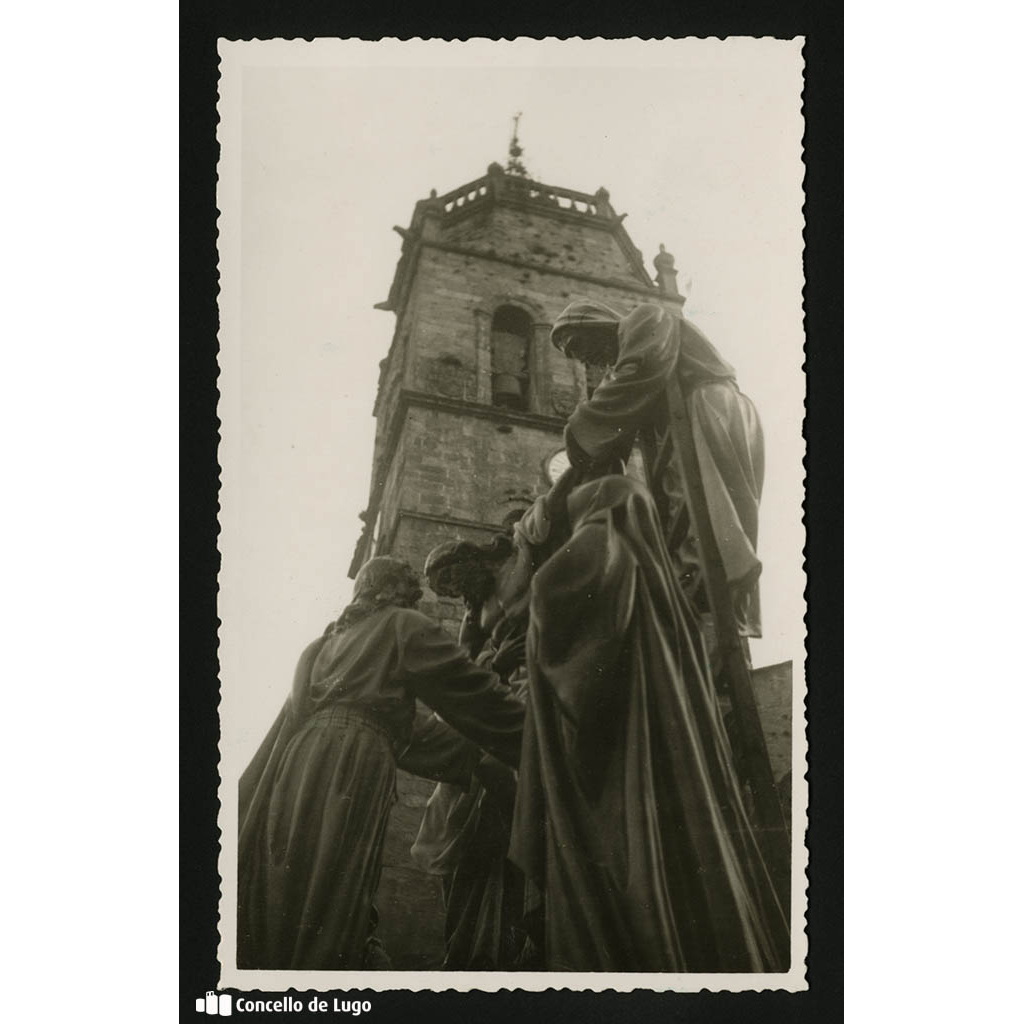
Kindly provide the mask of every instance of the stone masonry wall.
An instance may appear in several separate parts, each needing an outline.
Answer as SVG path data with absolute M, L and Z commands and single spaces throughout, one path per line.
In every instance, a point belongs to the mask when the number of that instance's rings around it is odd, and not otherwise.
M 443 230 L 443 239 L 454 244 L 483 248 L 498 256 L 543 264 L 553 269 L 577 270 L 602 277 L 643 283 L 621 247 L 611 232 L 575 218 L 571 220 L 548 216 L 539 210 L 529 211 L 513 207 L 497 206 L 469 214 Z
M 401 485 L 401 506 L 415 511 L 499 524 L 510 507 L 510 499 L 524 496 L 531 501 L 545 488 L 542 465 L 544 458 L 563 444 L 560 431 L 477 418 L 473 415 L 413 406 L 408 411 L 400 445 L 406 463 Z

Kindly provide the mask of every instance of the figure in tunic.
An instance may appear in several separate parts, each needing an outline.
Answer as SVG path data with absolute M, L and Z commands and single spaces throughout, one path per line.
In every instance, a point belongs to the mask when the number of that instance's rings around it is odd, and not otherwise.
M 498 779 L 493 783 L 476 781 L 468 793 L 443 782 L 438 784 L 427 805 L 412 854 L 419 866 L 444 878 L 446 970 L 512 970 L 523 966 L 527 938 L 522 928 L 524 889 L 522 874 L 507 860 L 515 778 Z M 529 585 L 532 569 L 507 535 L 499 534 L 487 545 L 458 540 L 439 545 L 428 554 L 424 572 L 435 593 L 464 598 L 466 610 L 460 638 L 480 665 L 496 672 L 519 700 L 525 701 L 525 641 L 529 610 Z
M 414 608 L 421 595 L 418 578 L 403 561 L 381 557 L 368 560 L 356 578 L 352 603 L 300 657 L 290 697 L 239 783 L 238 965 L 250 969 L 359 969 L 366 962 L 385 831 L 395 795 L 395 768 L 469 787 L 472 776 L 500 764 L 514 769 L 518 761 L 524 710 L 497 675 L 473 663 L 467 653 L 436 624 Z M 416 712 L 416 698 L 443 714 L 445 722 Z
M 678 376 L 690 421 L 713 531 L 731 594 L 740 637 L 760 637 L 761 625 L 758 582 L 762 566 L 756 552 L 759 503 L 764 479 L 764 439 L 754 404 L 737 387 L 734 370 L 692 323 L 653 304 L 642 304 L 625 317 L 599 302 L 572 302 L 556 320 L 551 333 L 552 342 L 570 358 L 610 368 L 589 399 L 579 403 L 565 430 L 566 449 L 573 464 L 592 471 L 614 458 L 627 459 L 640 428 L 669 429 L 657 416 L 670 374 Z M 706 610 L 695 537 L 692 527 L 671 553 L 683 586 L 702 612 Z M 686 503 L 682 481 L 667 480 L 666 485 L 677 505 Z
M 527 639 L 528 703 L 509 856 L 543 895 L 543 941 L 546 969 L 559 971 L 764 972 L 787 968 L 789 929 L 746 814 L 695 613 L 677 581 L 651 495 L 640 482 L 613 473 L 571 488 L 563 505 L 571 535 L 545 558 L 533 578 Z M 541 553 L 558 533 L 557 501 L 520 523 L 522 539 Z

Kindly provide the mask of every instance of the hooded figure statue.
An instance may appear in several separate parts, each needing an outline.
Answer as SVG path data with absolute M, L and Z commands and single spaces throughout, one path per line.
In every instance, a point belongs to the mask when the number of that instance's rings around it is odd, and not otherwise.
M 440 626 L 414 608 L 421 595 L 419 580 L 406 563 L 390 557 L 370 558 L 356 578 L 352 603 L 300 656 L 289 698 L 239 783 L 238 967 L 253 969 L 357 969 L 366 966 L 386 827 L 394 799 L 396 768 L 467 787 L 490 755 L 483 755 L 477 743 L 511 768 L 517 766 L 524 710 L 496 675 L 474 663 Z M 443 714 L 446 723 L 416 712 L 416 698 Z
M 566 449 L 573 464 L 594 476 L 615 459 L 627 460 L 639 430 L 646 428 L 664 432 L 670 424 L 657 422 L 666 385 L 672 374 L 679 380 L 691 426 L 713 530 L 732 594 L 734 612 L 741 637 L 758 637 L 762 635 L 758 583 L 762 564 L 756 554 L 759 503 L 764 479 L 764 446 L 762 430 L 755 406 L 736 386 L 735 372 L 694 324 L 655 305 L 644 303 L 625 316 L 600 302 L 572 302 L 557 319 L 551 331 L 552 342 L 568 357 L 609 370 L 588 400 L 579 403 L 565 430 Z M 699 606 L 703 603 L 696 539 L 691 529 L 672 553 L 677 574 Z M 683 481 L 667 478 L 664 487 L 676 508 L 685 503 Z

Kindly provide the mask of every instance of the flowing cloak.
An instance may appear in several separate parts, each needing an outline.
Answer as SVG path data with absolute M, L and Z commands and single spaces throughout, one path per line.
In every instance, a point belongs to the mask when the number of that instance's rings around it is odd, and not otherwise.
M 429 799 L 411 855 L 423 870 L 445 877 L 445 968 L 456 970 L 506 970 L 517 966 L 526 936 L 520 927 L 524 915 L 522 873 L 507 860 L 510 826 L 510 809 L 502 798 L 488 791 L 475 776 L 469 792 L 449 783 L 440 782 Z M 517 699 L 525 702 L 525 639 L 529 608 L 529 568 L 518 574 L 513 564 L 513 580 L 498 580 L 500 604 L 504 611 L 486 639 L 476 662 L 499 673 Z M 520 546 L 518 562 L 529 552 Z
M 482 746 L 511 767 L 517 766 L 524 711 L 496 675 L 480 667 L 434 622 L 412 608 L 384 607 L 339 633 L 320 638 L 308 647 L 299 660 L 291 695 L 239 784 L 238 964 L 245 969 L 359 969 L 371 928 L 372 903 L 379 880 L 384 835 L 394 796 L 396 765 L 422 776 L 468 785 Z M 472 743 L 432 716 L 416 712 L 416 698 L 436 709 Z
M 573 464 L 588 468 L 614 458 L 627 459 L 638 429 L 650 426 L 660 433 L 669 425 L 655 422 L 669 376 L 677 374 L 688 412 L 714 534 L 731 592 L 740 636 L 761 637 L 761 624 L 758 581 L 762 567 L 756 553 L 759 503 L 764 479 L 764 443 L 760 422 L 754 404 L 736 388 L 734 369 L 721 358 L 709 340 L 691 323 L 652 304 L 642 304 L 622 320 L 614 311 L 595 303 L 572 303 L 555 324 L 552 333 L 573 325 L 600 331 L 618 327 L 618 357 L 615 365 L 588 400 L 580 403 L 566 426 L 566 447 Z M 696 539 L 691 530 L 674 554 L 678 573 L 685 581 L 700 578 Z M 668 475 L 664 487 L 676 506 L 686 503 L 682 482 Z
M 746 816 L 695 615 L 677 585 L 650 494 L 642 485 L 624 476 L 607 476 L 575 488 L 567 500 L 572 537 L 543 564 L 534 577 L 527 647 L 529 698 L 509 856 L 545 896 L 544 941 L 547 969 L 593 971 L 756 972 L 785 970 L 788 959 L 788 927 Z

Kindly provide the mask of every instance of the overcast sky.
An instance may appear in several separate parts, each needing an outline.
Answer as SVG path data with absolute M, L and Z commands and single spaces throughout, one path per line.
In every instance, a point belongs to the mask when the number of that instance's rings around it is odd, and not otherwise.
M 737 369 L 740 385 L 760 410 L 766 435 L 767 465 L 760 538 L 764 639 L 753 643 L 755 665 L 803 659 L 802 590 L 802 203 L 800 43 L 771 40 L 698 40 L 661 43 L 343 43 L 335 41 L 222 43 L 221 124 L 222 501 L 221 642 L 225 708 L 233 745 L 250 755 L 285 696 L 298 653 L 347 602 L 352 587 L 346 573 L 367 505 L 378 363 L 388 352 L 395 316 L 371 308 L 386 298 L 401 244 L 391 225 L 407 225 L 415 202 L 435 187 L 440 194 L 482 175 L 490 161 L 506 159 L 512 115 L 521 110 L 520 138 L 530 176 L 545 183 L 591 192 L 604 185 L 652 274 L 651 259 L 662 241 L 675 256 L 681 286 L 692 280 L 686 311 Z

